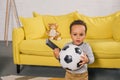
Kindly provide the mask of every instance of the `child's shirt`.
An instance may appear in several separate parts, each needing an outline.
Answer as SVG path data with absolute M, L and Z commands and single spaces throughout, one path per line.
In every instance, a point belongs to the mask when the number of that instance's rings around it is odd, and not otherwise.
M 94 56 L 91 48 L 89 44 L 85 42 L 84 42 L 78 46 L 82 51 L 83 49 L 84 54 L 85 52 L 89 60 L 89 63 L 87 64 L 92 64 L 94 61 Z M 87 70 L 88 72 L 88 67 L 86 63 L 85 65 L 84 65 L 79 69 L 74 71 L 68 70 L 66 70 L 72 73 L 77 73 L 77 74 L 86 72 Z M 72 42 L 69 43 L 65 45 L 65 46 L 73 44 Z

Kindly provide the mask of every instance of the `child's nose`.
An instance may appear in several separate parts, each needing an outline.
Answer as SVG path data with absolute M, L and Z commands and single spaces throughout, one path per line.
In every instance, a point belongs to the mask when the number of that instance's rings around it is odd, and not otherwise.
M 80 38 L 79 34 L 78 36 L 77 34 L 77 38 Z

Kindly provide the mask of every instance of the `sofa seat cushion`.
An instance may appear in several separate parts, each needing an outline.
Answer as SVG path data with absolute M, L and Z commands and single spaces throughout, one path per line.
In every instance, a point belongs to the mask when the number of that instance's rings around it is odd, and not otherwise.
M 120 46 L 120 42 L 117 42 L 112 39 L 86 39 L 86 43 L 87 41 L 91 46 L 93 50 L 93 52 L 95 56 L 95 58 L 104 59 L 113 59 L 111 58 L 115 59 L 120 58 L 120 48 L 119 50 Z M 53 50 L 47 46 L 45 42 L 46 42 L 46 39 L 40 39 L 38 40 L 26 40 L 22 41 L 20 45 L 19 46 L 20 51 L 22 54 L 33 55 L 48 56 L 53 56 Z M 69 42 L 70 41 L 72 40 L 70 39 L 61 39 L 63 40 L 57 41 L 53 40 L 53 42 L 61 48 L 65 45 L 65 43 Z
M 20 43 L 19 48 L 19 49 L 22 54 L 33 55 L 47 56 L 53 56 L 53 50 L 46 45 L 46 39 L 41 39 L 37 40 L 25 40 Z M 65 43 L 69 42 L 71 40 L 69 39 L 63 39 L 58 41 L 52 40 L 52 42 L 53 42 L 61 48 L 65 45 Z
M 102 40 L 98 39 L 99 40 L 95 39 L 88 39 L 85 41 L 89 42 L 89 43 L 91 46 L 93 50 L 95 57 L 95 58 L 104 59 L 111 59 L 109 58 L 113 59 L 117 59 L 120 58 L 120 42 L 117 42 L 112 39 L 100 39 Z

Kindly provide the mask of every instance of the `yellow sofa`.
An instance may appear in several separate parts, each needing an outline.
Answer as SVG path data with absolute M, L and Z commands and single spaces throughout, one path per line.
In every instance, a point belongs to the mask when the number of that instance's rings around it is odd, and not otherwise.
M 69 33 L 69 26 L 72 21 L 78 19 L 84 20 L 87 24 L 88 29 L 87 34 L 87 36 L 85 40 L 87 42 L 90 44 L 93 50 L 95 58 L 95 62 L 93 64 L 89 65 L 89 67 L 94 68 L 120 68 L 120 11 L 117 12 L 113 14 L 106 16 L 89 17 L 85 15 L 79 13 L 75 11 L 68 14 L 62 15 L 42 15 L 38 13 L 34 12 L 33 11 L 33 16 L 35 16 L 30 18 L 20 17 L 20 18 L 22 25 L 22 26 L 18 28 L 14 28 L 13 31 L 12 38 L 13 36 L 13 52 L 14 64 L 18 65 L 17 66 L 17 73 L 21 72 L 20 71 L 20 65 L 30 65 L 49 66 L 56 66 L 60 67 L 60 66 L 59 62 L 55 59 L 53 54 L 53 50 L 46 45 L 46 38 L 48 38 L 46 32 L 48 29 L 48 24 L 51 23 L 57 23 L 58 25 L 58 29 L 57 29 L 61 34 L 62 40 L 57 41 L 53 40 L 53 42 L 61 48 L 62 48 L 64 44 L 70 41 L 71 41 Z

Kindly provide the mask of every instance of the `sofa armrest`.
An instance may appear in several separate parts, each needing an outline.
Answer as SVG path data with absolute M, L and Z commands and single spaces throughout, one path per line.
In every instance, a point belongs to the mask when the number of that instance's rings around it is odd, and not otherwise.
M 12 36 L 12 40 L 15 44 L 19 44 L 23 39 L 24 41 L 24 36 L 25 38 L 24 33 L 23 27 L 18 27 L 20 28 L 13 28 Z
M 15 64 L 19 64 L 20 62 L 20 57 L 19 59 L 20 55 L 19 48 L 19 44 L 22 40 L 23 42 L 25 35 L 24 37 L 24 32 L 23 27 L 18 27 L 20 28 L 13 28 L 12 35 L 12 42 L 13 46 L 12 44 L 13 50 L 13 54 L 14 62 Z

